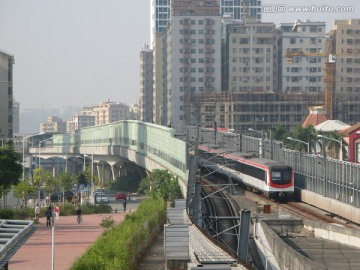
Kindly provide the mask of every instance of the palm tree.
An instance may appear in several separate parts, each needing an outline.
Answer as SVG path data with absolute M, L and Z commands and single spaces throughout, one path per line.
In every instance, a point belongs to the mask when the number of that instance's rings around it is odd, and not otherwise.
M 331 138 L 325 141 L 327 151 L 331 154 L 331 153 L 335 153 L 334 156 L 335 158 L 342 159 L 343 155 L 344 157 L 344 151 L 346 154 L 346 146 L 348 145 L 346 141 L 344 139 L 345 136 L 337 131 L 331 131 L 326 137 Z M 342 149 L 339 148 L 342 147 Z
M 269 131 L 271 135 L 272 139 L 276 140 L 277 141 L 285 141 L 285 140 L 287 136 L 288 132 L 285 128 L 285 127 L 280 125 L 276 125 L 276 126 L 271 127 Z
M 310 151 L 311 153 L 311 148 L 315 150 L 315 145 L 313 145 L 315 142 L 318 134 L 317 133 L 315 129 L 312 125 L 309 125 L 305 127 L 304 128 L 299 125 L 294 128 L 294 130 L 289 133 L 291 137 L 297 140 L 309 143 L 310 147 Z M 303 143 L 298 142 L 294 141 L 289 141 L 289 139 L 287 145 L 291 148 L 298 151 L 302 151 L 306 152 L 307 151 L 307 147 L 308 146 Z

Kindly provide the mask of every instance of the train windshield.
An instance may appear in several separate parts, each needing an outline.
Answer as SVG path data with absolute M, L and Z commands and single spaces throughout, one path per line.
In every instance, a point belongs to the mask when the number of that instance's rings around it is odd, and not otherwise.
M 271 172 L 272 180 L 273 182 L 280 181 L 286 182 L 291 180 L 291 171 L 289 170 L 274 170 Z

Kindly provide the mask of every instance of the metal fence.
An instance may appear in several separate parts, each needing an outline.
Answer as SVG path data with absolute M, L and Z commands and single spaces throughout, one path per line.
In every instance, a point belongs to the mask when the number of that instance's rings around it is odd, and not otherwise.
M 360 164 L 352 163 L 324 157 L 320 155 L 309 154 L 284 148 L 283 142 L 274 141 L 267 138 L 259 138 L 238 134 L 222 132 L 215 132 L 215 130 L 205 129 L 197 129 L 193 127 L 187 127 L 188 138 L 197 138 L 197 133 L 199 137 L 199 143 L 215 143 L 224 147 L 238 151 L 245 152 L 250 152 L 260 156 L 288 164 L 293 167 L 295 174 L 295 186 L 301 189 L 305 189 L 311 191 L 329 198 L 337 200 L 355 207 L 360 207 Z

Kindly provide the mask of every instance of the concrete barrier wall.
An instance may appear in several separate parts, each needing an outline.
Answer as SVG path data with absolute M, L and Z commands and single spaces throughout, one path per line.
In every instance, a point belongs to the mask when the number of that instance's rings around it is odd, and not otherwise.
M 305 257 L 299 253 L 294 250 L 289 246 L 279 237 L 276 232 L 265 223 L 270 221 L 260 221 L 260 225 L 264 231 L 267 240 L 276 260 L 278 264 L 282 270 L 288 269 L 289 270 L 311 270 L 315 269 L 319 270 L 322 269 L 326 269 L 325 267 Z M 284 222 L 287 221 L 282 221 L 283 224 L 277 228 L 282 228 L 284 231 L 286 227 Z M 272 225 L 271 226 L 275 225 L 275 221 L 271 221 Z M 289 223 L 293 222 L 293 220 L 288 220 Z
M 318 223 L 310 221 L 304 221 L 304 228 L 310 231 L 314 231 L 314 236 L 328 240 L 333 241 L 358 248 L 360 248 L 360 231 L 335 224 L 322 223 Z
M 297 198 L 304 202 L 317 207 L 331 213 L 333 213 L 339 216 L 352 221 L 355 223 L 360 224 L 360 209 L 333 199 L 328 198 L 316 193 L 307 190 L 301 189 L 296 189 L 295 194 Z

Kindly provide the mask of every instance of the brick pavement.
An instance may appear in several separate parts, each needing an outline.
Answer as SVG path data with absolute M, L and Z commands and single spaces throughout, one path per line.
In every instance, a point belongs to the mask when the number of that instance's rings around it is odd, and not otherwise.
M 55 258 L 54 269 L 59 270 L 65 270 L 70 268 L 74 261 L 84 253 L 89 246 L 95 242 L 98 237 L 104 230 L 100 225 L 102 219 L 110 215 L 116 222 L 121 222 L 125 215 L 123 211 L 117 213 L 103 214 L 83 215 L 83 222 L 77 225 L 76 216 L 61 216 L 55 225 Z M 22 247 L 16 253 L 9 262 L 9 269 L 14 270 L 39 269 L 51 269 L 52 249 L 52 229 L 46 226 L 46 222 L 45 218 L 40 218 L 40 224 L 35 225 L 36 230 Z

